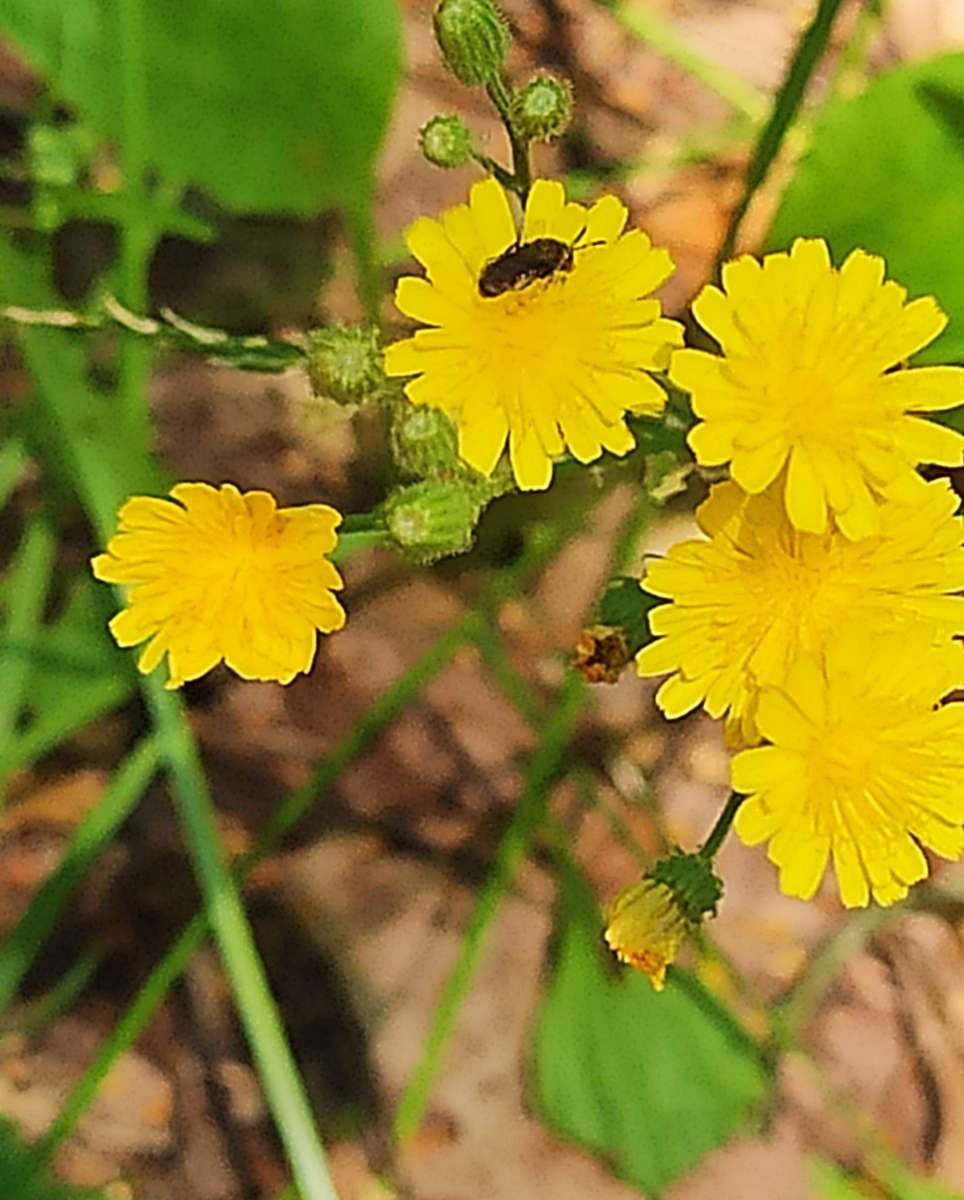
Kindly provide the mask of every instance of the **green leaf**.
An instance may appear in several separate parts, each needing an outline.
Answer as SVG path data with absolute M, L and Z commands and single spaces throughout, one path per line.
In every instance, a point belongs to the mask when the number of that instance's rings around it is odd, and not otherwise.
M 18 1200 L 104 1200 L 104 1192 L 83 1189 L 52 1181 L 44 1174 L 40 1174 L 30 1151 L 20 1140 L 14 1125 L 5 1118 L 0 1118 L 0 1196 Z
M 730 1014 L 691 977 L 671 968 L 665 990 L 658 994 L 642 974 L 617 967 L 602 945 L 599 926 L 569 881 L 563 888 L 562 925 L 556 965 L 538 1021 L 533 1046 L 533 1087 L 539 1112 L 551 1127 L 609 1160 L 618 1174 L 649 1192 L 662 1190 L 748 1121 L 753 1108 L 764 1098 L 768 1085 L 758 1052 Z
M 164 178 L 198 186 L 233 211 L 313 213 L 333 206 L 355 213 L 366 208 L 371 190 L 372 163 L 384 133 L 400 71 L 400 23 L 396 0 L 208 0 L 141 0 L 149 67 L 146 74 L 146 159 Z M 5 0 L 0 23 L 30 62 L 49 80 L 57 97 L 74 107 L 88 126 L 103 138 L 119 139 L 123 110 L 118 64 L 125 52 L 113 0 Z
M 885 256 L 889 276 L 907 287 L 911 296 L 934 295 L 952 320 L 944 334 L 918 356 L 921 362 L 964 361 L 964 240 L 959 236 L 964 212 L 964 129 L 959 120 L 964 107 L 964 54 L 959 53 L 892 70 L 875 81 L 862 96 L 828 105 L 813 131 L 812 144 L 785 193 L 767 241 L 770 248 L 784 248 L 799 235 L 825 236 L 838 263 L 856 246 Z

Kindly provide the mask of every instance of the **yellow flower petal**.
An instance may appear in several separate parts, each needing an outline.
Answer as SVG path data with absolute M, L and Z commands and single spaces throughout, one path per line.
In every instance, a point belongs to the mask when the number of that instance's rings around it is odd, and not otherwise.
M 318 504 L 278 509 L 271 493 L 260 491 L 242 493 L 229 483 L 218 489 L 202 483 L 181 483 L 170 491 L 174 501 L 135 496 L 120 509 L 120 530 L 91 564 L 96 577 L 128 587 L 127 607 L 110 621 L 111 632 L 120 645 L 129 646 L 150 639 L 137 664 L 142 672 L 151 673 L 167 654 L 170 688 L 199 677 L 222 660 L 244 677 L 286 682 L 311 668 L 319 632 L 332 632 L 344 625 L 345 613 L 331 592 L 342 587 L 341 577 L 324 555 L 335 547 L 340 515 L 329 506 Z
M 387 374 L 420 376 L 404 386 L 410 402 L 444 409 L 460 428 L 460 451 L 473 466 L 489 474 L 509 428 L 510 461 L 519 487 L 538 490 L 550 484 L 553 458 L 568 447 L 586 463 L 604 452 L 626 454 L 635 443 L 623 417 L 629 412 L 660 414 L 666 402 L 663 388 L 645 372 L 668 367 L 673 348 L 683 344 L 682 325 L 662 317 L 660 302 L 646 295 L 672 271 L 672 261 L 638 230 L 624 231 L 626 208 L 614 197 L 604 197 L 589 209 L 567 202 L 562 184 L 541 179 L 532 186 L 523 220 L 522 243 L 542 236 L 570 244 L 572 259 L 553 272 L 524 276 L 494 296 L 479 294 L 479 276 L 486 265 L 516 243 L 517 233 L 508 199 L 498 183 L 490 179 L 473 186 L 469 204 L 449 209 L 438 222 L 423 217 L 406 234 L 412 251 L 427 266 L 429 280 L 402 279 L 396 298 L 402 312 L 431 326 L 387 348 L 384 361 Z
M 906 491 L 920 461 L 960 465 L 964 437 L 905 417 L 910 412 L 951 407 L 964 401 L 964 372 L 957 368 L 923 368 L 893 372 L 889 369 L 932 341 L 947 321 L 931 297 L 907 301 L 906 290 L 885 280 L 883 260 L 856 250 L 839 271 L 833 268 L 824 241 L 799 238 L 788 253 L 769 254 L 759 263 L 746 255 L 723 267 L 723 288 L 705 287 L 692 307 L 696 319 L 722 346 L 719 358 L 688 349 L 676 353 L 670 368 L 672 380 L 690 391 L 693 411 L 703 421 L 690 434 L 689 443 L 705 465 L 731 464 L 731 477 L 752 494 L 767 488 L 787 463 L 786 501 L 791 522 L 801 532 L 821 533 L 830 515 L 851 539 L 874 536 L 879 528 L 869 506 Z M 836 461 L 860 478 L 857 486 L 827 468 Z

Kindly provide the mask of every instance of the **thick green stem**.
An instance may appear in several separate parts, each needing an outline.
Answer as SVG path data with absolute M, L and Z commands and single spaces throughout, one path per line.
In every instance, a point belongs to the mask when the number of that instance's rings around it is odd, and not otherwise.
M 509 86 L 503 77 L 496 75 L 491 78 L 485 89 L 504 124 L 510 143 L 513 161 L 513 175 L 509 183 L 525 204 L 532 182 L 529 141 L 519 135 L 514 126 L 511 114 L 511 92 Z

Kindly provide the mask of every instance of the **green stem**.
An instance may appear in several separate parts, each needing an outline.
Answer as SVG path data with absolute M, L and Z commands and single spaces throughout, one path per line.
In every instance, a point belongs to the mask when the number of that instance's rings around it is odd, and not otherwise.
M 529 141 L 519 135 L 514 127 L 511 114 L 511 90 L 505 79 L 500 75 L 494 75 L 485 88 L 505 127 L 510 143 L 513 162 L 513 174 L 508 185 L 516 191 L 525 204 L 532 182 Z
M 131 753 L 117 771 L 98 803 L 77 827 L 59 865 L 36 893 L 14 928 L 0 943 L 0 1012 L 4 1011 L 17 992 L 27 971 L 55 926 L 69 899 L 142 796 L 158 766 L 159 754 L 156 738 L 146 737 Z
M 738 75 L 699 54 L 682 39 L 671 24 L 650 7 L 631 6 L 622 3 L 615 6 L 614 15 L 617 21 L 638 40 L 645 44 L 662 58 L 679 67 L 714 92 L 735 110 L 756 124 L 763 120 L 767 107 L 766 99 L 759 91 Z
M 737 812 L 746 798 L 734 792 L 729 797 L 725 805 L 705 842 L 698 852 L 700 856 L 708 861 L 712 861 L 729 831 L 735 818 Z
M 12 1029 L 28 1036 L 34 1036 L 64 1013 L 70 1010 L 85 991 L 106 957 L 107 951 L 103 946 L 95 945 L 83 952 L 48 993 L 22 1013 L 12 1025 Z
M 146 152 L 148 131 L 145 77 L 147 58 L 142 0 L 117 0 L 120 43 L 121 122 L 120 155 L 124 184 L 125 218 L 121 227 L 119 267 L 123 302 L 135 313 L 146 314 L 148 297 L 147 271 L 152 251 L 153 236 L 147 220 L 147 201 L 145 193 Z M 147 445 L 150 433 L 150 420 L 145 397 L 149 366 L 149 348 L 145 342 L 127 333 L 119 366 L 121 406 L 131 432 L 140 445 Z
M 328 555 L 329 561 L 336 565 L 341 565 L 348 561 L 357 554 L 368 548 L 392 544 L 388 532 L 384 529 L 369 529 L 365 530 L 350 531 L 340 535 L 335 549 Z
M 212 926 L 265 1094 L 294 1176 L 305 1200 L 336 1200 L 336 1194 L 311 1109 L 258 953 L 234 877 L 224 860 L 204 772 L 181 702 L 151 676 L 145 682 L 144 689 L 172 781 L 175 800 L 205 902 L 205 911 Z
M 732 255 L 738 230 L 752 198 L 762 184 L 803 101 L 807 86 L 827 46 L 834 22 L 844 0 L 820 0 L 812 22 L 800 40 L 784 81 L 778 93 L 770 116 L 760 133 L 749 164 L 741 198 L 732 213 L 716 261 L 717 268 Z
M 462 938 L 456 963 L 445 984 L 419 1062 L 402 1095 L 393 1121 L 392 1134 L 396 1143 L 403 1143 L 414 1134 L 420 1125 L 431 1089 L 442 1064 L 443 1055 L 457 1014 L 477 968 L 485 942 L 485 936 L 506 892 L 529 849 L 532 837 L 545 815 L 552 783 L 556 776 L 587 695 L 586 685 L 577 674 L 568 673 L 557 704 L 546 721 L 541 743 L 528 764 L 521 797 L 498 846 L 492 868 L 476 899 Z

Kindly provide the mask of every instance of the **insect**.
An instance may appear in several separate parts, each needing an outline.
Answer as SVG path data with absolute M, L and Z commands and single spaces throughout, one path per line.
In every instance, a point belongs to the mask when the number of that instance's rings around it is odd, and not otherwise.
M 573 267 L 575 245 L 554 238 L 540 237 L 524 243 L 515 243 L 502 253 L 485 264 L 478 279 L 478 291 L 483 297 L 492 298 L 510 291 L 520 290 L 538 279 L 548 279 L 557 272 L 569 272 Z

